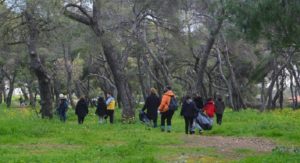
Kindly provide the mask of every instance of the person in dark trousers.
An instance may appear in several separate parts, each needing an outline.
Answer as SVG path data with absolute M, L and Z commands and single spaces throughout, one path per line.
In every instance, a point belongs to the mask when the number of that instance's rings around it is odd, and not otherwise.
M 221 125 L 222 121 L 223 114 L 225 109 L 225 103 L 223 102 L 222 97 L 218 97 L 216 101 L 215 100 L 216 114 L 217 120 L 217 124 Z
M 193 98 L 194 103 L 196 104 L 197 108 L 201 110 L 201 108 L 202 110 L 204 105 L 203 102 L 203 98 L 197 94 L 195 94 Z
M 81 97 L 79 101 L 78 101 L 76 106 L 75 113 L 78 117 L 78 124 L 83 124 L 85 116 L 88 114 L 88 104 L 84 97 Z
M 157 126 L 157 115 L 158 117 L 157 109 L 160 104 L 160 100 L 157 94 L 157 92 L 155 88 L 151 88 L 150 90 L 150 94 L 146 99 L 145 104 L 142 110 L 143 111 L 147 110 L 147 114 L 146 114 L 150 121 L 151 120 L 153 123 L 153 127 L 156 128 Z
M 96 116 L 97 114 L 99 118 L 99 124 L 102 124 L 104 121 L 105 115 L 106 117 L 107 108 L 106 103 L 103 97 L 99 97 L 97 101 L 97 108 L 95 112 Z
M 196 118 L 198 111 L 198 109 L 195 103 L 192 99 L 191 96 L 187 95 L 184 102 L 183 101 L 181 113 L 180 115 L 184 117 L 185 123 L 185 132 L 186 134 L 191 133 L 189 134 L 194 134 L 193 125 L 194 119 Z
M 61 121 L 64 122 L 66 121 L 66 114 L 68 107 L 68 105 L 66 97 L 64 95 L 60 95 L 60 103 L 58 108 L 57 111 Z
M 114 113 L 116 102 L 113 96 L 112 97 L 112 93 L 107 93 L 107 98 L 106 102 L 107 108 L 107 113 L 106 111 L 108 118 L 109 116 L 110 122 L 112 125 L 114 121 Z
M 165 121 L 167 121 L 167 132 L 171 132 L 171 122 L 173 115 L 175 111 L 173 110 L 169 110 L 169 105 L 172 97 L 175 97 L 175 94 L 173 92 L 171 87 L 169 86 L 168 85 L 165 89 L 160 105 L 158 109 L 161 114 L 161 131 L 164 132 L 165 130 Z

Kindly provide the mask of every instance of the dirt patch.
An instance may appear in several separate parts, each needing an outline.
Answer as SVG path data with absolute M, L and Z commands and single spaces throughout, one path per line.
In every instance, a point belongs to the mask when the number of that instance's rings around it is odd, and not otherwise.
M 214 136 L 204 136 L 194 135 L 190 136 L 191 135 L 184 137 L 184 142 L 183 146 L 194 147 L 205 147 L 203 148 L 209 147 L 214 148 L 218 154 L 221 154 L 227 157 L 227 158 L 236 159 L 242 158 L 246 156 L 271 152 L 276 146 L 276 144 L 270 140 L 259 138 L 232 137 Z
M 221 151 L 231 151 L 237 149 L 249 149 L 258 152 L 271 152 L 276 146 L 276 144 L 270 140 L 259 138 L 242 138 L 232 137 L 212 136 L 202 136 L 194 135 L 196 136 L 192 136 L 184 137 L 184 139 L 185 145 L 190 146 L 214 147 L 220 150 Z

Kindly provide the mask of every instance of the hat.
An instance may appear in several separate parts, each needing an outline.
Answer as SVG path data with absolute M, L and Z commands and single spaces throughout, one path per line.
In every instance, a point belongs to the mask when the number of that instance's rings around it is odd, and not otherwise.
M 59 97 L 61 99 L 66 99 L 66 96 L 62 94 L 60 94 Z

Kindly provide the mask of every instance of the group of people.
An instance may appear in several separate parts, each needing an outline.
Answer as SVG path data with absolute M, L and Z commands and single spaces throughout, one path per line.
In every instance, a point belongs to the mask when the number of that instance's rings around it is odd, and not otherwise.
M 111 124 L 115 121 L 114 120 L 115 100 L 111 93 L 107 93 L 107 97 L 106 101 L 103 97 L 99 97 L 97 101 L 97 108 L 95 112 L 96 116 L 97 114 L 99 118 L 99 123 L 104 123 L 108 117 Z M 89 112 L 88 107 L 88 102 L 86 98 L 82 97 L 81 97 L 77 103 L 75 109 L 75 113 L 77 116 L 78 120 L 78 124 L 83 124 L 84 120 L 86 116 Z M 61 121 L 65 122 L 67 117 L 66 118 L 66 113 L 68 109 L 68 104 L 67 99 L 64 95 L 60 95 L 60 101 L 59 105 L 57 109 L 57 113 L 59 116 Z
M 225 109 L 225 105 L 220 95 L 215 102 L 211 97 L 204 103 L 202 97 L 195 95 L 192 98 L 190 95 L 186 95 L 183 99 L 180 115 L 184 117 L 185 125 L 185 133 L 188 134 L 188 133 L 193 134 L 195 133 L 195 122 L 196 118 L 200 112 L 204 112 L 209 118 L 211 125 L 213 124 L 215 113 L 217 117 L 217 124 L 221 125 L 222 121 L 222 117 Z M 164 91 L 161 101 L 155 89 L 153 88 L 150 89 L 150 95 L 146 99 L 144 106 L 142 109 L 142 111 L 148 110 L 146 114 L 148 119 L 153 122 L 153 128 L 157 127 L 157 119 L 159 112 L 161 115 L 161 131 L 171 132 L 171 128 L 172 118 L 174 113 L 177 109 L 171 109 L 170 105 L 172 105 L 172 99 L 176 97 L 170 86 L 167 86 Z M 198 124 L 199 132 L 202 133 L 202 129 Z M 167 126 L 165 125 L 167 122 Z
M 225 105 L 220 95 L 215 102 L 212 98 L 207 99 L 204 104 L 202 97 L 195 95 L 194 96 L 186 95 L 182 100 L 182 107 L 180 115 L 184 117 L 185 125 L 185 133 L 188 134 L 188 133 L 193 134 L 195 133 L 195 121 L 198 114 L 203 112 L 208 116 L 210 122 L 212 126 L 215 114 L 217 118 L 217 124 L 221 125 L 223 113 L 225 108 Z M 149 96 L 147 97 L 144 105 L 142 109 L 143 113 L 146 109 L 146 116 L 153 124 L 154 129 L 159 125 L 157 124 L 158 114 L 162 115 L 161 116 L 161 122 L 160 126 L 162 132 L 171 132 L 172 118 L 174 114 L 177 109 L 177 101 L 175 95 L 170 86 L 167 86 L 164 91 L 164 93 L 161 98 L 159 96 L 155 88 L 151 88 Z M 106 99 L 103 97 L 99 97 L 97 101 L 96 109 L 95 114 L 98 115 L 100 124 L 105 122 L 108 117 L 110 124 L 114 123 L 114 113 L 116 102 L 114 98 L 111 93 L 107 93 Z M 78 123 L 82 125 L 86 116 L 89 112 L 88 107 L 88 101 L 82 96 L 76 104 L 75 113 L 78 118 Z M 61 121 L 66 122 L 66 113 L 68 108 L 68 104 L 67 100 L 65 96 L 60 96 L 60 103 L 57 112 L 59 116 Z M 202 128 L 198 126 L 200 134 L 202 132 Z

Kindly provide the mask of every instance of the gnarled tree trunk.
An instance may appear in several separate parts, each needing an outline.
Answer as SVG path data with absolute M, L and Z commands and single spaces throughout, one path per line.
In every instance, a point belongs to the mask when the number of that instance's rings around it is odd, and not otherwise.
M 33 16 L 34 11 L 32 10 L 26 10 L 24 14 L 28 29 L 28 36 L 27 45 L 29 53 L 30 61 L 30 66 L 31 68 L 34 72 L 38 79 L 40 94 L 41 100 L 40 105 L 41 103 L 41 112 L 42 118 L 52 118 L 53 116 L 52 110 L 53 110 L 52 102 L 51 85 L 51 81 L 45 68 L 42 64 L 42 63 L 38 54 L 36 46 L 37 46 L 38 34 L 37 23 Z

